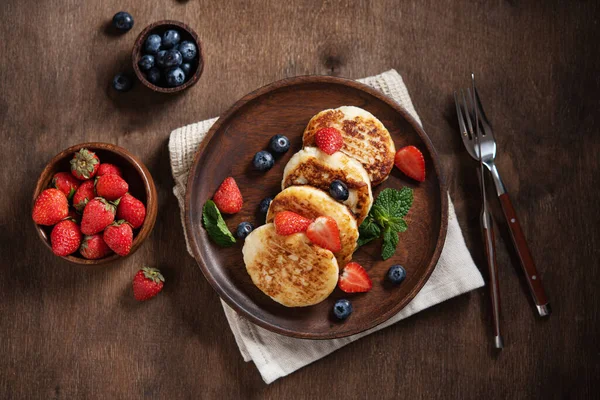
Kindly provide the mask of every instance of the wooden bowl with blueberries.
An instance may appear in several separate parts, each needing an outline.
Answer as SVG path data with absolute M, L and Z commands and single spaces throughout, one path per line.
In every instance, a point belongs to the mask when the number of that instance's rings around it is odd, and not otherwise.
M 139 80 L 147 87 L 156 92 L 165 93 L 173 93 L 180 92 L 195 84 L 199 79 L 202 73 L 204 65 L 204 57 L 201 43 L 196 32 L 182 22 L 170 20 L 156 22 L 146 27 L 137 38 L 133 48 L 132 57 L 133 68 Z

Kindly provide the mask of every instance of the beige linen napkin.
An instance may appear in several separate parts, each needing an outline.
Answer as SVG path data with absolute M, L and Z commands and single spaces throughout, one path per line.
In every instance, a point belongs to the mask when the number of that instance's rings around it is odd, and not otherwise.
M 426 284 L 413 300 L 400 312 L 386 322 L 366 332 L 345 338 L 328 340 L 312 340 L 291 338 L 274 333 L 257 326 L 240 316 L 222 301 L 222 305 L 240 351 L 245 361 L 253 361 L 265 382 L 270 383 L 299 369 L 366 335 L 391 325 L 415 313 L 451 298 L 480 287 L 484 285 L 482 277 L 474 263 L 467 248 L 455 214 L 453 205 L 450 200 L 449 205 L 447 238 L 438 263 Z M 179 202 L 182 222 L 184 218 L 184 201 L 188 171 L 193 161 L 195 150 L 217 118 L 213 118 L 174 130 L 170 135 L 169 148 L 172 171 L 176 184 L 173 190 Z M 421 124 L 401 76 L 394 69 L 378 75 L 358 80 L 379 90 L 399 103 Z

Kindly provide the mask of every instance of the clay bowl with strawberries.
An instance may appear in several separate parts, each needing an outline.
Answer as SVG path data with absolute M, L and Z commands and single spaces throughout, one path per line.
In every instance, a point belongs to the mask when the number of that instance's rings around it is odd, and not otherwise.
M 152 177 L 145 165 L 126 149 L 112 144 L 95 142 L 74 145 L 55 156 L 42 171 L 35 188 L 32 201 L 32 218 L 41 240 L 53 253 L 73 263 L 87 265 L 103 264 L 134 253 L 148 236 L 154 227 L 157 211 L 157 193 Z

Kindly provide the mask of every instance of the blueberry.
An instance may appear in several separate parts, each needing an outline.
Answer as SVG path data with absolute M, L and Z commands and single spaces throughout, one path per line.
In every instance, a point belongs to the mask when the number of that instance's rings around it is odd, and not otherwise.
M 333 308 L 333 312 L 335 316 L 336 317 L 341 320 L 344 320 L 348 318 L 351 314 L 353 310 L 352 305 L 350 301 L 346 299 L 341 299 L 336 301 Z
M 349 196 L 349 192 L 347 186 L 343 181 L 339 180 L 335 180 L 330 183 L 329 191 L 330 195 L 336 200 L 343 201 L 347 200 Z
M 163 34 L 162 39 L 162 44 L 163 48 L 168 49 L 172 48 L 179 43 L 180 39 L 180 33 L 175 30 L 168 30 Z
M 259 205 L 259 210 L 262 214 L 266 214 L 273 199 L 272 197 L 267 197 L 263 199 L 262 199 Z
M 396 284 L 400 284 L 406 277 L 406 272 L 404 268 L 400 265 L 393 265 L 393 266 L 389 268 L 387 275 L 388 280 L 393 283 Z
M 253 160 L 253 164 L 256 169 L 260 171 L 266 171 L 272 168 L 274 164 L 274 158 L 272 154 L 267 151 L 258 151 L 254 156 Z
M 169 86 L 174 87 L 182 85 L 185 81 L 185 75 L 181 68 L 177 67 L 173 68 L 166 71 L 166 81 L 168 85 Z
M 243 240 L 244 239 L 251 233 L 254 228 L 252 224 L 248 222 L 241 222 L 238 226 L 236 231 L 236 235 L 239 239 Z
M 138 63 L 139 68 L 144 71 L 150 70 L 153 66 L 154 68 L 155 60 L 155 59 L 153 55 L 145 54 L 147 55 L 142 56 Z
M 182 54 L 184 61 L 191 61 L 196 57 L 197 53 L 197 48 L 195 44 L 191 42 L 187 41 L 183 41 L 179 46 L 179 50 Z
M 151 83 L 156 85 L 160 81 L 161 75 L 160 70 L 156 67 L 152 67 L 146 74 L 146 79 Z
M 164 67 L 168 68 L 177 67 L 182 64 L 182 58 L 181 53 L 177 50 L 170 50 L 168 51 L 167 51 L 162 62 L 164 65 Z
M 133 17 L 127 12 L 122 11 L 117 13 L 113 16 L 112 23 L 113 27 L 120 31 L 125 32 L 129 31 L 133 27 L 134 23 Z
M 285 136 L 278 134 L 273 136 L 270 140 L 269 145 L 269 149 L 273 152 L 277 154 L 282 154 L 286 152 L 290 147 L 290 143 L 289 139 Z
M 156 55 L 155 59 L 155 63 L 159 68 L 163 68 L 165 67 L 164 62 L 167 51 L 165 50 L 160 50 Z
M 161 39 L 159 35 L 153 34 L 147 37 L 144 47 L 146 53 L 151 54 L 156 54 L 159 50 L 161 46 Z
M 185 76 L 189 76 L 191 73 L 192 69 L 192 65 L 189 63 L 183 63 L 180 67 L 184 72 L 187 75 Z
M 118 74 L 113 77 L 113 85 L 114 89 L 120 92 L 124 92 L 129 91 L 132 87 L 133 82 L 129 76 L 125 74 L 121 73 Z

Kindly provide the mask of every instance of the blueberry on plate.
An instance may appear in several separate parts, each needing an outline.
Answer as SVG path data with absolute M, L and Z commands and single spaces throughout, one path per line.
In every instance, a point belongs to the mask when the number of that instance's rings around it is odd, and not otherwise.
M 273 152 L 277 154 L 282 154 L 288 151 L 290 147 L 290 142 L 287 137 L 283 135 L 278 134 L 273 136 L 270 140 L 269 145 L 269 149 Z
M 236 236 L 241 240 L 245 239 L 252 231 L 254 228 L 252 224 L 248 222 L 241 222 L 238 226 L 236 232 Z
M 162 41 L 162 46 L 166 49 L 170 49 L 172 48 L 180 42 L 180 35 L 178 31 L 174 30 L 168 30 L 163 34 Z
M 113 27 L 122 32 L 127 32 L 133 27 L 134 23 L 133 17 L 127 12 L 122 11 L 117 13 L 113 16 L 112 23 Z
M 156 67 L 152 67 L 146 74 L 146 79 L 151 83 L 157 85 L 161 78 L 161 75 L 160 70 Z
M 256 169 L 260 171 L 266 171 L 272 168 L 274 164 L 274 158 L 272 154 L 267 151 L 259 151 L 254 155 L 253 160 L 253 164 Z
M 164 63 L 165 57 L 167 53 L 167 50 L 160 50 L 156 55 L 155 59 L 155 63 L 159 68 L 163 68 L 165 67 Z
M 259 211 L 263 214 L 267 214 L 269 207 L 273 199 L 272 197 L 267 197 L 263 199 L 262 199 L 259 205 Z
M 350 301 L 346 299 L 340 299 L 335 302 L 333 309 L 333 315 L 340 320 L 344 320 L 348 318 L 351 314 L 353 310 L 352 305 Z
M 189 76 L 191 74 L 192 70 L 192 65 L 189 63 L 182 63 L 180 67 L 184 72 L 187 75 L 185 76 Z
M 182 54 L 184 62 L 185 61 L 191 61 L 196 57 L 197 53 L 197 48 L 195 44 L 191 42 L 187 41 L 183 41 L 179 46 L 179 50 Z
M 112 82 L 113 86 L 114 89 L 120 92 L 124 92 L 128 91 L 132 88 L 133 82 L 131 78 L 127 75 L 122 73 L 118 73 L 120 74 L 115 75 Z
M 161 41 L 162 43 L 160 36 L 156 34 L 153 34 L 147 37 L 144 47 L 146 53 L 149 54 L 157 54 L 161 46 Z
M 164 66 L 164 67 L 169 68 L 177 67 L 181 65 L 182 63 L 182 58 L 181 53 L 177 50 L 173 50 L 173 49 L 167 51 L 162 62 Z
M 154 67 L 155 61 L 155 59 L 153 55 L 147 54 L 143 56 L 139 59 L 138 65 L 141 70 L 145 71 L 149 70 Z
M 185 75 L 181 68 L 177 67 L 176 67 L 166 71 L 166 81 L 168 85 L 169 86 L 174 87 L 182 85 L 185 81 Z
M 396 284 L 400 284 L 406 277 L 406 272 L 404 268 L 400 265 L 393 265 L 393 266 L 389 268 L 387 275 L 388 280 L 393 283 Z
M 335 180 L 330 183 L 329 191 L 330 195 L 336 200 L 343 201 L 347 200 L 349 196 L 349 192 L 347 186 L 343 181 L 339 180 Z

